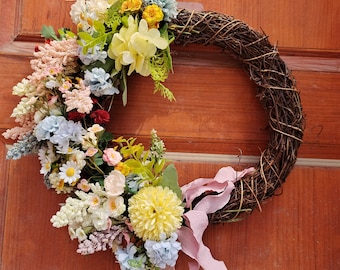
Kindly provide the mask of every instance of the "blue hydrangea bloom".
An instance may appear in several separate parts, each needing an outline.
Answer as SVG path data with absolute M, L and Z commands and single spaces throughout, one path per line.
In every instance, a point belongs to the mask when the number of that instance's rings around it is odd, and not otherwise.
M 92 94 L 98 97 L 105 95 L 109 95 L 118 94 L 119 90 L 113 86 L 110 79 L 110 75 L 102 68 L 93 68 L 92 71 L 87 70 L 86 69 L 84 78 L 85 84 L 85 85 L 89 86 Z
M 95 46 L 92 50 L 91 52 L 90 50 L 86 53 L 88 54 L 83 54 L 83 49 L 81 46 L 79 49 L 79 57 L 83 64 L 88 65 L 89 65 L 94 62 L 99 61 L 100 61 L 104 64 L 105 64 L 107 56 L 107 52 L 105 51 L 100 50 L 100 46 Z
M 51 115 L 53 116 L 48 116 L 44 118 L 41 122 L 40 121 L 36 127 L 35 126 L 34 134 L 38 140 L 39 141 L 45 140 L 49 140 L 53 134 L 58 129 L 61 124 L 62 123 L 68 121 L 62 116 L 57 116 Z
M 177 1 L 175 0 L 144 0 L 144 5 L 147 6 L 152 4 L 156 4 L 157 5 L 162 9 L 164 16 L 164 21 L 170 22 L 172 18 L 176 18 L 178 12 L 177 11 Z
M 81 143 L 82 141 L 82 136 L 86 134 L 86 131 L 82 126 L 80 122 L 68 121 L 66 121 L 61 123 L 59 127 L 54 133 L 50 140 L 52 143 L 57 145 L 57 149 L 62 153 L 67 153 L 69 147 L 71 142 L 77 143 Z
M 144 270 L 145 268 L 145 263 L 146 259 L 145 255 L 141 254 L 136 256 L 137 251 L 137 247 L 131 243 L 129 243 L 125 249 L 118 248 L 118 249 L 115 253 L 116 258 L 118 261 L 120 265 L 121 270 Z
M 165 234 L 161 234 L 161 241 L 146 240 L 144 246 L 151 263 L 152 263 L 157 267 L 164 269 L 168 266 L 174 267 L 178 258 L 178 253 L 180 249 L 181 251 L 181 246 L 180 242 L 176 241 L 178 237 L 176 233 L 172 233 L 171 238 L 165 239 Z

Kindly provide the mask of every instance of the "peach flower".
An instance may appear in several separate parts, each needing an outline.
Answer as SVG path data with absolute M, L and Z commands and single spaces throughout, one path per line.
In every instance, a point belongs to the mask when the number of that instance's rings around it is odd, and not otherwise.
M 121 172 L 117 170 L 114 170 L 110 172 L 110 173 L 104 180 L 104 187 L 106 191 L 108 196 L 113 197 L 121 195 L 124 191 L 125 185 L 125 177 Z

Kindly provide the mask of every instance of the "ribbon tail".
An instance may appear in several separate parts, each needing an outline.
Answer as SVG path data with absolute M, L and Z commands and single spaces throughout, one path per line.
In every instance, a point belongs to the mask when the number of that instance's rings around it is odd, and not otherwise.
M 209 248 L 204 245 L 202 238 L 204 232 L 208 225 L 208 218 L 206 213 L 202 211 L 192 210 L 185 214 L 189 227 L 184 226 L 178 230 L 178 238 L 181 243 L 183 252 L 196 261 L 189 263 L 189 270 L 199 270 L 201 266 L 204 270 L 227 270 L 227 268 L 224 263 L 224 262 L 214 259 Z

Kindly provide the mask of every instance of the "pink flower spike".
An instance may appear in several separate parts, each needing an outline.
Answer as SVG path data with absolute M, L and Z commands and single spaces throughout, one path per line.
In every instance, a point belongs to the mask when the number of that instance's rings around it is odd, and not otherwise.
M 51 66 L 46 69 L 46 74 L 45 72 L 46 76 L 52 75 L 50 76 L 52 76 L 62 72 L 62 68 L 58 65 L 60 64 L 55 63 L 57 64 L 55 66 Z

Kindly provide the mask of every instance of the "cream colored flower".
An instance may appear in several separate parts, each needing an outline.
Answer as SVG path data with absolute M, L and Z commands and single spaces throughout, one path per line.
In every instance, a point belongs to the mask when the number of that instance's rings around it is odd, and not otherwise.
M 164 50 L 168 45 L 168 41 L 160 36 L 160 33 L 158 29 L 149 29 L 147 23 L 144 19 L 140 20 L 139 25 L 137 30 L 137 22 L 131 15 L 128 19 L 128 28 L 122 27 L 119 33 L 116 33 L 113 38 L 108 51 L 108 56 L 115 60 L 116 68 L 119 72 L 121 70 L 123 65 L 130 65 L 128 72 L 128 75 L 135 71 L 143 76 L 150 76 L 150 71 L 149 62 L 150 58 L 154 56 L 158 48 Z
M 110 173 L 104 180 L 104 187 L 109 197 L 113 197 L 121 195 L 124 191 L 125 185 L 125 177 L 121 172 L 117 170 L 114 170 L 110 172 Z
M 160 186 L 150 186 L 141 189 L 138 193 L 129 199 L 129 205 L 128 210 L 131 224 L 134 230 L 136 235 L 144 240 L 152 240 L 159 241 L 162 233 L 164 233 L 168 237 L 175 231 L 180 228 L 184 209 L 182 206 L 182 202 L 173 191 L 166 187 L 164 188 Z
M 119 72 L 122 68 L 122 66 L 129 65 L 134 62 L 134 56 L 136 52 L 132 51 L 129 47 L 129 43 L 132 35 L 137 32 L 138 28 L 137 21 L 131 16 L 129 16 L 128 21 L 128 27 L 123 26 L 118 33 L 114 34 L 110 45 L 108 51 L 108 56 L 115 60 L 115 67 Z
M 115 218 L 119 216 L 124 213 L 126 209 L 126 205 L 124 203 L 124 198 L 120 196 L 118 197 L 109 197 L 103 206 L 108 212 L 110 217 Z
M 98 124 L 95 124 L 93 125 L 87 129 L 87 130 L 91 132 L 96 133 L 100 132 L 104 130 L 104 128 Z

